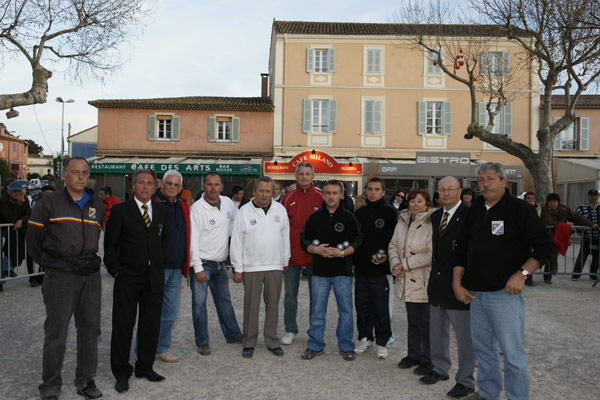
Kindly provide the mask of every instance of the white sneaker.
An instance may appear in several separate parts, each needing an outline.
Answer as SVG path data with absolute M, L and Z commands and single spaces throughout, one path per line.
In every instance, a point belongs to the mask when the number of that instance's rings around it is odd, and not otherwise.
M 377 345 L 377 358 L 380 359 L 387 359 L 388 357 L 388 351 L 386 347 Z
M 295 339 L 296 334 L 292 332 L 286 332 L 285 334 L 280 341 L 281 343 L 285 345 L 289 345 L 293 343 L 294 337 Z
M 175 356 L 173 356 L 167 352 L 159 354 L 157 354 L 155 356 L 155 360 L 159 360 L 168 363 L 175 363 L 179 361 L 179 358 Z
M 373 346 L 373 341 L 370 341 L 365 337 L 361 339 L 355 347 L 355 350 L 354 350 L 356 354 L 362 354 Z

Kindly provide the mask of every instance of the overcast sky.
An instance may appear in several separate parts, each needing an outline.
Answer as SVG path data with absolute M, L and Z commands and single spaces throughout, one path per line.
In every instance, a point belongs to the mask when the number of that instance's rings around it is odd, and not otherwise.
M 191 96 L 260 96 L 260 73 L 267 72 L 272 20 L 344 22 L 368 22 L 381 23 L 394 22 L 397 0 L 300 0 L 154 0 L 156 12 L 138 39 L 133 41 L 132 47 L 123 49 L 131 60 L 101 84 L 95 81 L 84 82 L 83 86 L 65 80 L 61 71 L 53 70 L 54 75 L 49 81 L 48 103 L 41 105 L 19 107 L 20 117 L 7 120 L 4 111 L 0 113 L 0 120 L 16 135 L 24 139 L 32 139 L 44 148 L 46 154 L 60 152 L 61 118 L 61 105 L 54 98 L 74 99 L 75 103 L 65 105 L 65 138 L 67 134 L 67 122 L 72 124 L 72 135 L 97 124 L 97 109 L 87 104 L 89 100 L 104 99 L 145 98 Z M 31 70 L 27 64 L 10 61 L 5 64 L 0 74 L 0 93 L 14 93 L 26 91 L 31 87 Z

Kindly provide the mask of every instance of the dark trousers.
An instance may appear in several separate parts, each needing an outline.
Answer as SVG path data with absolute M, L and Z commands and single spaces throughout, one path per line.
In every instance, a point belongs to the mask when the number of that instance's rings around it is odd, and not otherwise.
M 375 330 L 376 345 L 385 346 L 391 336 L 391 326 L 389 312 L 389 295 L 390 291 L 387 275 L 371 276 L 356 274 L 355 285 L 355 305 L 357 317 L 358 340 L 366 337 L 370 342 L 374 340 L 373 329 Z
M 38 387 L 42 398 L 54 395 L 59 396 L 62 384 L 61 371 L 65 352 L 68 329 L 71 318 L 74 314 L 77 333 L 77 364 L 75 376 L 75 384 L 77 388 L 84 388 L 89 381 L 95 379 L 97 363 L 97 343 L 100 332 L 101 286 L 100 272 L 84 276 L 52 269 L 46 269 L 42 290 L 43 298 L 47 316 L 44 324 L 44 336 L 42 378 L 43 383 Z
M 408 357 L 418 360 L 422 363 L 430 363 L 430 343 L 429 320 L 430 312 L 428 303 L 417 303 L 405 302 L 407 312 L 408 326 L 407 335 L 408 353 Z
M 149 268 L 142 276 L 130 277 L 121 273 L 115 278 L 113 297 L 113 309 L 111 347 L 111 370 L 117 380 L 129 379 L 134 369 L 129 362 L 133 331 L 136 321 L 138 305 L 139 309 L 138 330 L 139 334 L 138 349 L 138 357 L 135 367 L 135 371 L 140 374 L 144 374 L 153 368 L 160 328 L 163 293 L 152 293 L 149 274 Z
M 29 274 L 35 273 L 34 261 L 33 261 L 32 257 L 28 254 L 26 259 L 28 275 Z M 33 276 L 29 277 L 29 282 L 37 282 L 41 284 L 43 281 L 43 274 L 41 275 Z M 42 266 L 39 266 L 38 271 L 39 272 L 43 272 L 44 270 Z

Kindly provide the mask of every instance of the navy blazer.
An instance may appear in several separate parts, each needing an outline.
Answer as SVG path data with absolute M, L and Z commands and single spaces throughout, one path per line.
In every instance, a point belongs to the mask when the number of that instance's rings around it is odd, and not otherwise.
M 447 309 L 468 310 L 469 306 L 458 301 L 455 296 L 452 287 L 453 273 L 452 258 L 454 250 L 456 246 L 456 239 L 461 226 L 470 208 L 462 202 L 449 221 L 445 230 L 438 236 L 439 228 L 443 217 L 444 209 L 440 208 L 431 215 L 431 219 L 433 231 L 432 239 L 433 243 L 432 252 L 432 268 L 428 284 L 428 295 L 429 303 Z

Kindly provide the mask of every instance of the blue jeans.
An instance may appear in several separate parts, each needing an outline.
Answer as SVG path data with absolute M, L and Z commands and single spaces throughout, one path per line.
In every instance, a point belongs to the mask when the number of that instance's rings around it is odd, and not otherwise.
M 479 394 L 486 399 L 492 400 L 499 399 L 503 384 L 502 369 L 498 345 L 499 344 L 504 354 L 504 377 L 506 397 L 512 400 L 527 400 L 529 393 L 529 379 L 527 361 L 523 342 L 525 318 L 523 294 L 511 295 L 503 289 L 495 292 L 485 292 L 471 291 L 477 297 L 470 302 L 471 336 L 476 358 L 479 363 L 477 378 L 477 384 L 479 388 Z
M 227 342 L 231 343 L 242 337 L 242 333 L 237 322 L 234 310 L 232 304 L 229 289 L 229 280 L 224 261 L 205 261 L 203 267 L 209 278 L 207 282 L 197 282 L 192 271 L 190 279 L 190 286 L 192 294 L 192 312 L 196 346 L 201 346 L 209 343 L 208 322 L 206 303 L 209 287 L 213 298 L 222 332 Z
M 289 266 L 288 271 L 284 276 L 284 321 L 285 331 L 298 334 L 298 328 L 296 320 L 297 314 L 299 285 L 303 266 Z M 312 273 L 312 266 L 306 266 L 309 291 L 309 318 L 312 313 L 312 283 L 311 279 Z
M 165 280 L 164 284 L 163 303 L 162 307 L 160 329 L 156 353 L 161 354 L 167 352 L 171 346 L 172 330 L 176 321 L 179 309 L 181 293 L 181 269 L 165 269 L 164 272 Z
M 13 269 L 10 265 L 10 263 L 8 257 L 2 253 L 1 258 L 0 265 L 0 269 L 3 276 L 6 274 L 7 276 L 9 271 Z M 4 284 L 5 282 L 4 280 L 0 280 L 0 286 Z M 0 252 L 2 251 L 0 248 Z
M 310 319 L 310 327 L 308 331 L 309 338 L 308 343 L 308 349 L 315 351 L 323 350 L 325 346 L 324 335 L 326 324 L 326 320 L 327 306 L 331 287 L 333 286 L 334 293 L 336 298 L 339 316 L 336 334 L 338 342 L 338 347 L 340 351 L 352 351 L 355 347 L 353 340 L 353 312 L 352 289 L 352 277 L 348 276 L 323 277 L 312 275 L 312 290 L 313 312 Z

